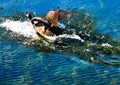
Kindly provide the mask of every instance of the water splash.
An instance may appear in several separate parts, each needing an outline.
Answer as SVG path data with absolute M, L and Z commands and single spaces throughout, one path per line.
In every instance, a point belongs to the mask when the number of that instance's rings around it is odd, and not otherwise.
M 111 45 L 107 43 L 103 43 L 102 46 L 105 47 L 103 46 L 108 47 L 114 47 L 112 46 Z
M 55 52 L 63 54 L 72 55 L 70 54 L 75 55 L 81 59 L 86 61 L 93 62 L 115 66 L 117 64 L 119 64 L 119 62 L 112 64 L 108 62 L 107 64 L 104 60 L 104 56 L 105 57 L 109 55 L 109 56 L 116 55 L 120 55 L 119 52 L 119 48 L 114 47 L 113 43 L 118 43 L 108 39 L 107 37 L 103 37 L 95 32 L 93 28 L 94 24 L 92 24 L 92 22 L 89 16 L 82 14 L 77 13 L 77 16 L 72 18 L 73 19 L 69 20 L 69 24 L 66 20 L 58 25 L 65 29 L 68 30 L 64 32 L 64 34 L 58 36 L 48 37 L 47 38 L 55 41 L 49 44 L 49 43 L 43 39 L 42 38 L 41 40 L 34 30 L 30 21 L 23 21 L 19 20 L 5 19 L 0 20 L 0 28 L 12 31 L 13 32 L 8 35 L 7 33 L 7 37 L 5 39 L 8 39 L 10 35 L 11 36 L 13 37 L 10 37 L 11 41 L 17 42 L 19 43 L 18 41 L 22 42 L 22 44 L 28 47 L 32 47 L 34 50 L 42 52 Z M 79 22 L 74 23 L 75 19 L 78 19 Z M 23 36 L 24 37 L 20 38 L 19 34 Z M 31 40 L 29 41 L 28 39 L 30 38 L 31 39 L 32 37 L 33 41 Z M 40 40 L 34 40 L 35 38 L 39 39 Z M 14 34 L 14 33 L 16 33 L 15 37 Z M 61 24 L 64 23 L 66 24 L 64 25 L 65 24 Z M 77 18 L 79 17 L 80 19 Z M 17 34 L 17 38 L 16 36 Z M 2 37 L 4 38 L 4 36 Z M 5 35 L 6 37 L 6 34 Z
M 39 38 L 32 26 L 31 22 L 29 21 L 14 21 L 9 19 L 5 19 L 5 21 L 3 21 L 0 25 L 0 27 L 4 27 L 8 30 L 10 30 L 17 33 L 18 34 L 20 34 L 26 37 L 37 38 Z M 81 40 L 81 42 L 83 42 L 85 41 L 78 36 L 79 35 L 74 34 L 70 35 L 66 34 L 62 34 L 64 35 L 54 36 L 50 37 L 52 36 L 44 36 L 47 38 L 51 40 L 56 40 L 58 38 L 68 38 Z M 65 25 L 61 23 L 59 23 L 59 27 L 65 29 Z
M 81 37 L 75 34 L 70 35 L 66 34 L 62 34 L 64 35 L 59 35 L 58 38 L 68 38 L 80 40 L 82 42 L 84 42 L 83 38 L 82 40 Z
M 3 27 L 7 29 L 8 30 L 10 30 L 17 33 L 17 34 L 24 35 L 26 37 L 38 38 L 38 37 L 36 33 L 32 27 L 31 23 L 28 21 L 15 21 L 8 19 L 7 19 L 1 23 L 0 26 L 1 27 Z

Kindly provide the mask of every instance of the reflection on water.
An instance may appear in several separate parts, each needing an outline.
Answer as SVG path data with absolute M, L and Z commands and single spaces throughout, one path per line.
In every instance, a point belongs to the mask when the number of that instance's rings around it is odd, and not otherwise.
M 95 85 L 100 84 L 108 84 L 108 82 L 112 85 L 119 84 L 120 74 L 119 75 L 120 69 L 119 70 L 120 64 L 120 43 L 111 39 L 109 36 L 105 35 L 101 35 L 98 31 L 94 29 L 96 23 L 92 20 L 90 15 L 85 13 L 81 13 L 74 11 L 73 13 L 73 17 L 70 19 L 61 21 L 60 23 L 64 23 L 66 27 L 66 30 L 63 35 L 57 36 L 55 41 L 51 41 L 46 39 L 40 38 L 38 38 L 31 25 L 30 22 L 25 19 L 24 19 L 22 15 L 19 15 L 20 19 L 14 18 L 14 15 L 13 17 L 1 18 L 0 21 L 0 40 L 3 42 L 0 42 L 1 46 L 1 50 L 0 52 L 2 56 L 0 58 L 1 68 L 5 68 L 4 69 L 0 69 L 1 70 L 0 77 L 1 84 L 23 84 L 32 85 L 36 84 L 47 85 L 53 84 L 54 85 L 60 84 L 61 85 L 69 85 L 74 83 L 75 85 L 80 84 L 84 85 L 85 84 L 89 84 L 89 85 L 94 83 Z M 114 69 L 110 68 L 108 68 L 112 66 L 114 67 Z M 17 50 L 15 50 L 16 46 L 17 44 Z M 107 67 L 103 66 L 105 65 L 109 66 Z M 6 52 L 3 51 L 6 50 Z

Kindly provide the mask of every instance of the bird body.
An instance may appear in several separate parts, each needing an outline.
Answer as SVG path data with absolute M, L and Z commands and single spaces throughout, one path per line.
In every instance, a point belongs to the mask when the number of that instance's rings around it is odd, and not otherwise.
M 58 27 L 58 21 L 66 18 L 70 18 L 71 16 L 71 14 L 65 11 L 61 10 L 57 10 L 53 11 L 48 12 L 47 16 L 45 17 L 47 18 L 37 17 L 32 17 L 30 13 L 28 11 L 26 14 L 27 18 L 28 17 L 32 24 L 34 29 L 35 30 L 37 34 L 43 37 L 48 36 L 52 36 L 61 34 L 63 31 L 63 30 Z

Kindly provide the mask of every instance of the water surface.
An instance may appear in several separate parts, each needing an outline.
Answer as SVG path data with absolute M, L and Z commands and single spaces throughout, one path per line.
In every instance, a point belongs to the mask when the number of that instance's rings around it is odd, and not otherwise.
M 120 83 L 120 37 L 119 39 L 120 33 L 120 19 L 119 14 L 120 16 L 120 11 L 119 0 L 115 1 L 111 0 L 107 1 L 103 0 L 82 0 L 84 1 L 78 0 L 58 0 L 53 2 L 52 0 L 47 1 L 45 0 L 38 1 L 30 0 L 5 0 L 0 2 L 0 84 L 3 85 L 99 85 L 103 84 L 108 85 L 119 85 Z M 66 27 L 63 29 L 67 30 L 63 34 L 54 38 L 56 40 L 52 42 L 38 37 L 32 27 L 31 23 L 26 18 L 24 14 L 27 10 L 32 13 L 36 13 L 38 17 L 39 16 L 45 17 L 47 12 L 51 10 L 55 10 L 56 9 L 60 9 L 68 11 L 72 13 L 74 16 L 70 19 L 61 21 L 60 24 L 62 24 Z

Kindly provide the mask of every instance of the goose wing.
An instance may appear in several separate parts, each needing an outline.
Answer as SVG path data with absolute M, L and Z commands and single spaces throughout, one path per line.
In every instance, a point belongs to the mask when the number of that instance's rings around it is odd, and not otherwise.
M 64 19 L 69 18 L 73 15 L 72 14 L 62 10 L 56 10 L 48 12 L 47 17 L 46 15 L 46 19 L 47 19 L 50 24 L 51 22 L 51 27 L 58 27 L 58 21 Z
M 58 15 L 58 20 L 67 19 L 65 18 L 69 18 L 73 15 L 72 14 L 62 10 L 56 10 L 56 11 Z
M 46 19 L 49 21 L 58 19 L 57 20 L 67 19 L 65 18 L 69 18 L 73 15 L 72 14 L 62 10 L 56 10 L 52 11 L 49 11 L 46 17 Z

